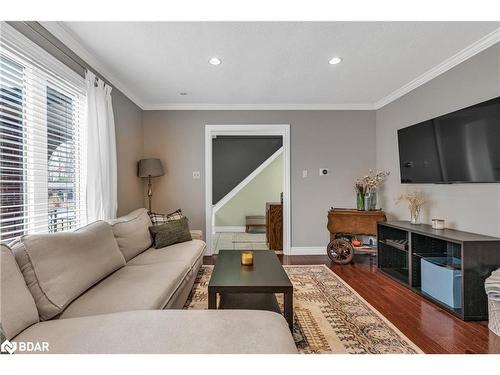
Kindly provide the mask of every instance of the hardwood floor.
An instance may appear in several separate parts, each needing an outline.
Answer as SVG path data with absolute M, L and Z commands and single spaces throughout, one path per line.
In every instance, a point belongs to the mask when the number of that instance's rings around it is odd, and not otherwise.
M 372 257 L 366 256 L 356 256 L 354 263 L 342 266 L 334 265 L 327 256 L 290 256 L 278 255 L 283 265 L 305 264 L 325 264 L 334 272 L 345 281 L 369 303 L 383 315 L 426 353 L 435 354 L 444 354 L 451 353 L 456 354 L 479 353 L 500 353 L 500 338 L 491 332 L 487 326 L 487 322 L 465 322 L 451 315 L 444 310 L 411 291 L 378 271 Z M 204 264 L 213 264 L 213 257 L 204 257 Z

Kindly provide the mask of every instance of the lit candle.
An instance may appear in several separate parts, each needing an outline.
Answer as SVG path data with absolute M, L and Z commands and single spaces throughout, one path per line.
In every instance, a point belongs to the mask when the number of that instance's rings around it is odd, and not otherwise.
M 253 252 L 251 251 L 243 251 L 241 254 L 241 264 L 244 265 L 253 265 Z

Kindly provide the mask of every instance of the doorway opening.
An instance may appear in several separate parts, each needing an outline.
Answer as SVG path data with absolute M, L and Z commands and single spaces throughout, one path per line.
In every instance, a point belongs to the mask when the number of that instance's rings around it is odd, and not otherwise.
M 290 148 L 289 125 L 205 125 L 205 173 L 206 223 L 207 255 L 216 254 L 220 249 L 231 250 L 263 250 L 267 249 L 281 251 L 285 254 L 290 254 Z

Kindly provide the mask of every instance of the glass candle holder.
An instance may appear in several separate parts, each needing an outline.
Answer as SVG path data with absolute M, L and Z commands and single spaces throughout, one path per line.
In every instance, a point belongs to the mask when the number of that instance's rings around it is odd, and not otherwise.
M 432 228 L 435 229 L 441 230 L 445 229 L 445 220 L 441 219 L 432 219 Z
M 250 266 L 253 265 L 253 251 L 242 251 L 241 254 L 241 264 L 246 266 Z

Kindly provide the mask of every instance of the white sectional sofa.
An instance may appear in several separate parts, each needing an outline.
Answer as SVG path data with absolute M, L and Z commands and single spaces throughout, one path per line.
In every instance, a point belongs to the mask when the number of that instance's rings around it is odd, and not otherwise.
M 193 240 L 154 250 L 148 228 L 152 224 L 145 209 L 139 209 L 110 223 L 99 221 L 74 231 L 52 234 L 36 234 L 24 236 L 10 248 L 2 245 L 1 260 L 1 311 L 0 319 L 5 337 L 11 341 L 49 342 L 49 353 L 296 353 L 296 348 L 286 322 L 282 316 L 273 312 L 233 310 L 220 311 L 196 310 L 182 311 L 202 262 L 205 246 L 199 231 L 192 231 Z

